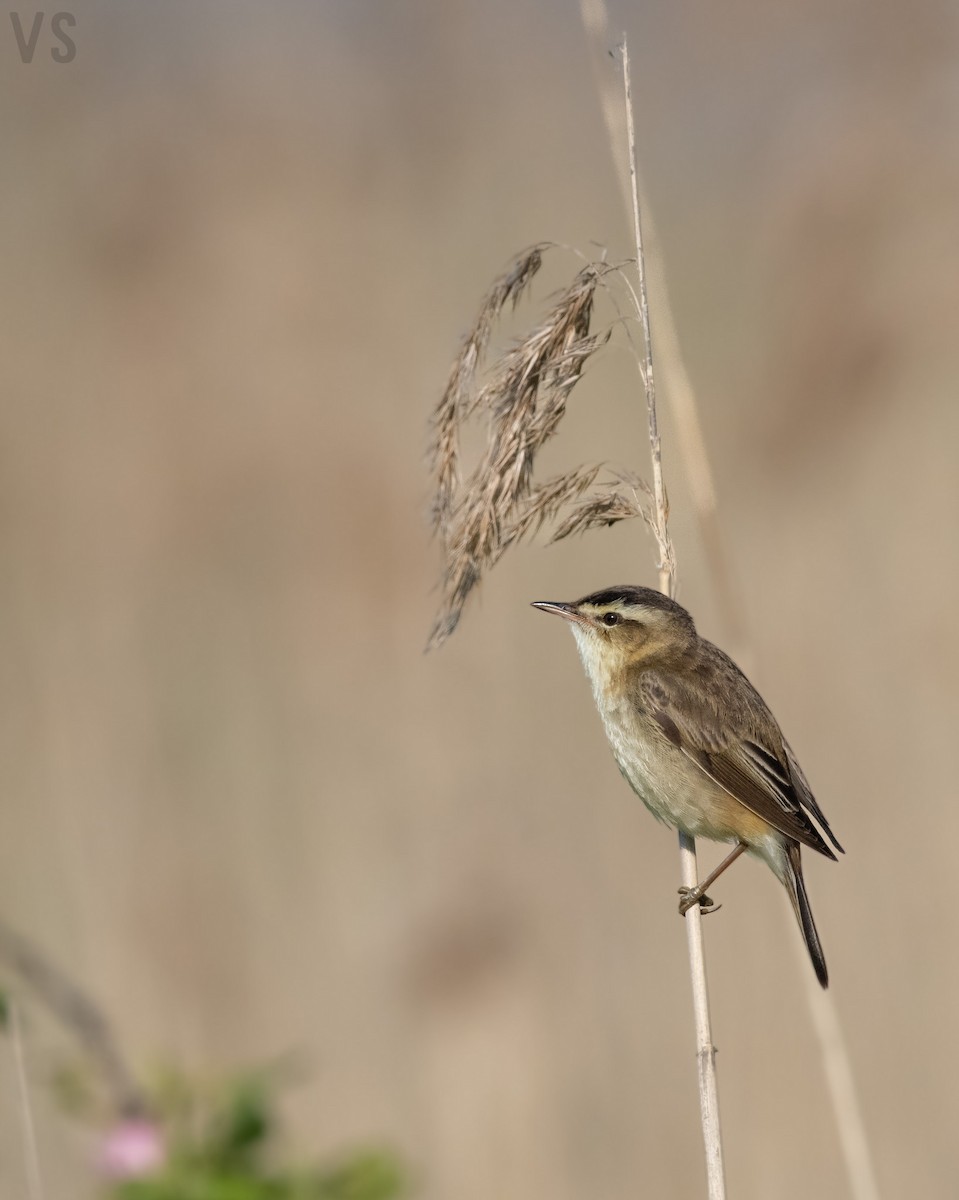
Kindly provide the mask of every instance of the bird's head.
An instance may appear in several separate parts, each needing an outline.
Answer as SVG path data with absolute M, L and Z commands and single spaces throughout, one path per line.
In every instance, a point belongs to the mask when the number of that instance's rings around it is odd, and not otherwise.
M 630 668 L 642 667 L 683 654 L 696 638 L 695 626 L 689 613 L 681 606 L 660 592 L 647 588 L 625 585 L 603 589 L 574 602 L 534 602 L 532 607 L 561 616 L 569 621 L 585 666 L 594 684 L 611 680 Z

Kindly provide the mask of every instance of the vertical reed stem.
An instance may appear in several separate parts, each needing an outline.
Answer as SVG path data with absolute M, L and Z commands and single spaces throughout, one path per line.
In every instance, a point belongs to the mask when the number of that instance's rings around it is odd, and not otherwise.
M 630 178 L 638 281 L 638 316 L 643 330 L 643 356 L 640 367 L 646 397 L 654 495 L 653 530 L 659 553 L 659 589 L 672 598 L 676 587 L 676 561 L 668 529 L 668 501 L 663 476 L 660 437 L 658 427 L 642 234 L 628 49 L 625 35 L 621 46 Z M 725 1200 L 726 1195 L 714 1047 L 712 1040 L 700 908 L 694 904 L 685 917 L 695 1018 L 700 1106 L 706 1160 L 709 1200 Z M 679 833 L 681 877 L 684 887 L 695 888 L 698 882 L 695 839 L 683 833 Z

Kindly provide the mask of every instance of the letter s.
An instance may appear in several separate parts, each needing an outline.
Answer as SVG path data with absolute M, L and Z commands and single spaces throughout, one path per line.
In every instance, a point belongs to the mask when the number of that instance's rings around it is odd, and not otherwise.
M 64 44 L 65 49 L 55 48 L 51 49 L 51 56 L 58 63 L 68 63 L 73 61 L 76 56 L 76 45 L 70 36 L 63 32 L 61 26 L 67 25 L 75 29 L 77 22 L 75 16 L 67 12 L 55 13 L 51 20 L 51 28 L 55 37 Z

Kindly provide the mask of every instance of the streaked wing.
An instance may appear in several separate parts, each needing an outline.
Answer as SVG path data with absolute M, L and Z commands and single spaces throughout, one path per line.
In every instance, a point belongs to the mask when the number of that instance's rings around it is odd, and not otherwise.
M 812 792 L 809 784 L 788 741 L 783 737 L 782 742 L 784 753 L 789 768 L 791 780 L 795 791 L 803 808 L 810 812 L 826 834 L 829 840 L 839 852 L 844 853 L 844 849 L 835 837 Z
M 791 751 L 787 748 L 775 720 L 760 696 L 728 657 L 710 645 L 708 658 L 697 669 L 696 688 L 688 686 L 681 678 L 650 670 L 640 676 L 640 702 L 661 728 L 668 739 L 735 799 L 782 833 L 832 858 L 836 857 L 806 814 L 807 810 L 819 821 L 837 849 L 842 849 L 833 836 Z M 735 673 L 736 707 L 721 707 L 718 698 L 728 693 L 731 673 Z

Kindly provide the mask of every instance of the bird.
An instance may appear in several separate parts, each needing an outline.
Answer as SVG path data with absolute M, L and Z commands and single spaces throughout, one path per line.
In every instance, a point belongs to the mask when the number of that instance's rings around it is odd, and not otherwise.
M 828 970 L 806 890 L 800 852 L 804 846 L 837 862 L 835 851 L 843 853 L 778 722 L 748 678 L 725 652 L 698 634 L 691 613 L 664 593 L 645 587 L 621 585 L 594 592 L 575 602 L 535 601 L 532 607 L 565 618 L 570 624 L 618 768 L 630 786 L 656 818 L 692 837 L 735 843 L 735 848 L 697 888 L 680 888 L 682 915 L 698 904 L 706 913 L 714 908 L 705 890 L 745 851 L 767 863 L 787 891 L 820 985 L 828 987 Z

